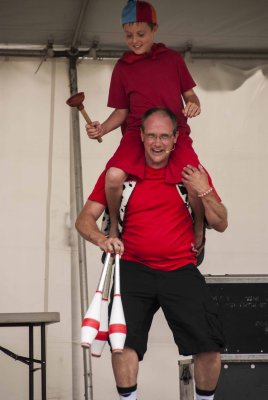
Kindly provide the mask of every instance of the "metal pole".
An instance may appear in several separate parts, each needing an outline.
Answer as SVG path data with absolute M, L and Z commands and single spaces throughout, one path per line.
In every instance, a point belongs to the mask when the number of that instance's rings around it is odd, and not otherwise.
M 81 152 L 80 133 L 79 116 L 77 108 L 71 108 L 72 116 L 72 134 L 74 158 L 75 195 L 76 203 L 77 216 L 83 207 L 83 192 L 82 173 Z M 89 302 L 88 299 L 87 272 L 86 253 L 85 240 L 78 234 L 78 246 L 79 268 L 80 287 L 81 305 L 81 319 L 83 319 L 88 307 Z M 90 350 L 86 349 L 83 349 L 84 379 L 85 400 L 93 400 L 92 368 Z M 69 61 L 69 69 L 70 91 L 71 96 L 77 92 L 77 70 L 76 68 L 77 56 L 70 56 Z
M 34 356 L 34 342 L 33 329 L 33 325 L 29 325 L 29 400 L 33 400 L 34 398 L 34 364 L 33 360 Z
M 42 400 L 46 400 L 47 399 L 46 390 L 46 328 L 45 323 L 41 323 L 40 329 L 41 333 L 41 386 Z
M 80 38 L 81 32 L 84 22 L 87 9 L 89 2 L 89 0 L 84 0 L 81 7 L 78 19 L 72 41 L 71 46 L 71 48 L 75 48 L 77 45 L 77 43 Z
M 250 49 L 242 51 L 238 51 L 220 50 L 216 49 L 212 50 L 204 49 L 192 48 L 190 52 L 191 58 L 194 60 L 236 60 L 240 61 L 242 60 L 267 61 L 268 57 L 268 53 L 267 50 L 258 50 L 254 51 Z M 46 48 L 43 46 L 32 46 L 25 45 L 23 49 L 10 46 L 3 48 L 0 47 L 0 57 L 36 57 L 41 58 L 46 56 Z M 105 49 L 105 44 L 103 44 L 101 49 L 96 49 L 96 55 L 97 59 L 119 59 L 126 50 L 125 48 Z M 57 48 L 53 48 L 53 57 L 69 57 L 70 46 L 57 46 Z M 93 57 L 89 55 L 91 47 L 82 47 L 77 49 L 78 55 L 80 57 L 92 59 Z M 173 46 L 173 50 L 178 51 L 183 54 L 186 54 L 185 47 L 180 47 L 174 48 Z

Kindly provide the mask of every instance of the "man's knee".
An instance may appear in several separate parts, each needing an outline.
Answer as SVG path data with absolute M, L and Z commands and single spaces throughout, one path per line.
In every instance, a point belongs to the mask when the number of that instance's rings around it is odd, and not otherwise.
M 220 352 L 214 352 L 210 351 L 212 352 L 204 352 L 196 354 L 194 357 L 195 362 L 203 363 L 216 364 L 220 364 L 221 362 L 221 357 Z
M 121 354 L 112 354 L 112 361 L 113 369 L 117 386 L 122 387 L 129 387 L 134 385 L 137 383 L 138 365 L 139 364 L 138 360 L 138 356 L 135 350 L 130 348 L 125 348 Z
M 219 352 L 206 352 L 197 354 L 194 358 L 194 371 L 196 387 L 199 391 L 211 391 L 211 393 L 214 393 L 219 377 L 221 369 L 221 360 Z
M 138 369 L 137 368 L 138 364 L 139 360 L 138 361 L 138 356 L 135 350 L 131 348 L 125 347 L 122 353 L 112 353 L 112 362 L 115 369 L 126 370 Z

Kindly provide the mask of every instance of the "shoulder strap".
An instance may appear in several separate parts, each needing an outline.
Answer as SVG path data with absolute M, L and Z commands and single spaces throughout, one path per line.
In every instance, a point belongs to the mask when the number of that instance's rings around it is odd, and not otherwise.
M 188 193 L 185 187 L 182 183 L 178 183 L 180 184 L 176 184 L 176 187 L 180 196 L 188 211 L 192 219 L 193 219 L 193 212 L 188 199 Z
M 126 181 L 123 186 L 122 199 L 119 211 L 118 229 L 120 234 L 122 233 L 124 217 L 125 215 L 125 210 L 129 199 L 136 185 L 136 181 Z M 101 230 L 104 234 L 108 236 L 109 235 L 110 227 L 110 219 L 108 207 L 107 207 L 104 212 L 102 221 Z
M 180 183 L 176 185 L 178 192 L 182 199 L 186 207 L 187 208 L 192 219 L 194 222 L 194 214 L 190 205 L 188 198 L 188 193 L 184 185 Z M 205 250 L 206 234 L 206 230 L 207 224 L 205 219 L 204 224 L 204 228 L 203 241 L 201 246 L 198 250 L 197 255 L 197 266 L 198 266 L 203 262 L 204 258 Z

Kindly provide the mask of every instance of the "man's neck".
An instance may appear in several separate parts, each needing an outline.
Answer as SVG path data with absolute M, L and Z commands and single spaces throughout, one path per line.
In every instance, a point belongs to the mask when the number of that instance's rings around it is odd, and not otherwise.
M 147 166 L 154 169 L 161 169 L 167 167 L 168 162 L 159 163 L 155 163 L 146 161 L 146 166 Z

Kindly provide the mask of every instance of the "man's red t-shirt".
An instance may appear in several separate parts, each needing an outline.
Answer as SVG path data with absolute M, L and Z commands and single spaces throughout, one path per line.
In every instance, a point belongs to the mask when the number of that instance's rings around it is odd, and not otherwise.
M 194 250 L 194 243 L 193 222 L 188 210 L 179 194 L 175 185 L 167 184 L 165 181 L 166 168 L 156 169 L 146 166 L 145 173 L 145 180 L 137 182 L 128 202 L 125 215 L 122 235 L 122 239 L 125 249 L 122 259 L 139 262 L 151 268 L 168 271 L 176 269 L 190 263 L 196 264 L 196 258 Z M 105 175 L 102 174 L 88 200 L 97 201 L 106 206 L 106 200 L 104 190 L 104 185 Z

